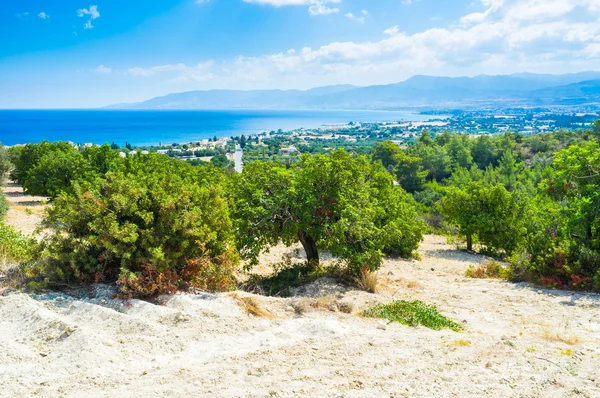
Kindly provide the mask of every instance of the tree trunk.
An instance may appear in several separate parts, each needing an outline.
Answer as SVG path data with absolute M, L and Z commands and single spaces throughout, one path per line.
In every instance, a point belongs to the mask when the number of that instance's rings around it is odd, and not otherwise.
M 315 266 L 319 264 L 319 256 L 318 249 L 315 242 L 313 238 L 307 235 L 302 232 L 298 233 L 298 237 L 306 253 L 307 259 L 310 264 Z
M 473 242 L 472 241 L 472 235 L 468 235 L 467 238 L 467 249 L 468 251 L 472 251 Z

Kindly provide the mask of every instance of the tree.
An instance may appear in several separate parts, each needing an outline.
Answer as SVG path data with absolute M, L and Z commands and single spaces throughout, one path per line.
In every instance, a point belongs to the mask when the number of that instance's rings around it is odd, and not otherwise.
M 425 183 L 428 172 L 423 169 L 421 158 L 402 154 L 399 158 L 396 170 L 396 175 L 398 182 L 403 189 L 410 193 L 414 193 L 422 190 Z
M 231 162 L 227 157 L 227 156 L 223 154 L 219 154 L 211 158 L 211 162 L 215 167 L 222 168 L 226 168 L 230 166 Z
M 12 147 L 9 152 L 14 167 L 11 172 L 11 178 L 18 183 L 23 184 L 27 175 L 32 168 L 34 168 L 42 157 L 49 154 L 60 151 L 64 152 L 73 151 L 74 149 L 70 144 L 63 142 L 50 143 L 46 141 L 44 141 L 37 144 L 30 144 L 20 147 Z
M 89 164 L 81 154 L 75 150 L 69 151 L 58 151 L 49 153 L 43 156 L 31 170 L 29 170 L 23 183 L 23 187 L 26 192 L 31 195 L 40 195 L 54 197 L 58 196 L 61 192 L 69 190 L 73 181 L 81 180 L 92 177 L 88 174 L 92 171 Z
M 275 163 L 254 162 L 247 164 L 234 185 L 234 220 L 238 236 L 238 247 L 242 256 L 255 264 L 260 253 L 281 242 L 288 246 L 298 242 L 304 247 L 308 262 L 314 265 L 318 264 L 320 250 L 329 249 L 333 255 L 345 259 L 351 271 L 356 272 L 366 265 L 375 270 L 381 264 L 381 252 L 385 247 L 382 229 L 390 225 L 389 220 L 408 214 L 397 209 L 388 214 L 382 203 L 400 198 L 391 195 L 393 184 L 391 176 L 378 165 L 372 163 L 364 156 L 354 157 L 340 149 L 328 155 L 303 156 L 298 164 L 287 168 Z M 414 245 L 403 250 L 404 254 L 415 249 Z M 411 215 L 406 222 L 416 222 Z M 385 233 L 393 233 L 393 228 L 388 228 Z M 387 242 L 395 239 L 390 237 Z
M 485 185 L 481 183 L 472 182 L 462 188 L 451 187 L 445 197 L 441 200 L 440 207 L 441 212 L 449 222 L 457 226 L 461 235 L 467 237 L 467 249 L 472 250 L 474 238 L 477 238 L 480 243 L 493 250 L 501 250 L 508 254 L 512 253 L 519 243 L 520 231 L 520 225 L 522 210 L 519 205 L 516 196 L 507 191 L 502 185 Z
M 383 165 L 385 169 L 389 171 L 393 171 L 397 165 L 401 156 L 403 153 L 400 147 L 391 141 L 387 140 L 376 144 L 375 146 L 374 153 L 372 157 L 374 161 L 380 161 Z
M 0 185 L 5 184 L 8 176 L 13 166 L 8 151 L 0 143 Z
M 491 137 L 484 135 L 477 138 L 472 145 L 471 149 L 471 153 L 473 160 L 477 165 L 480 169 L 484 169 L 490 165 L 495 165 L 498 159 L 498 153 L 494 142 Z

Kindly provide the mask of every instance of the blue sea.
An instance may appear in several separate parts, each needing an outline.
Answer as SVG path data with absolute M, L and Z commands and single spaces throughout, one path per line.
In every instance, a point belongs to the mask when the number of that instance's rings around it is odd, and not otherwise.
M 0 110 L 0 142 L 5 145 L 10 145 L 39 142 L 44 140 L 53 141 L 64 140 L 81 144 L 86 143 L 102 144 L 115 142 L 121 146 L 128 142 L 134 145 L 151 145 L 190 142 L 213 137 L 226 137 L 251 134 L 280 129 L 289 130 L 300 128 L 317 128 L 326 125 L 355 122 L 425 121 L 432 117 L 405 111 L 287 111 L 265 110 L 205 111 L 136 111 L 114 110 Z

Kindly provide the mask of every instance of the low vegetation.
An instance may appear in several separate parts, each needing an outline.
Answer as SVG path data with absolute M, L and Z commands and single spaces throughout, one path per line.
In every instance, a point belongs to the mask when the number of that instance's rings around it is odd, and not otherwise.
M 414 327 L 420 325 L 436 330 L 448 329 L 459 332 L 463 330 L 462 325 L 447 318 L 439 313 L 435 306 L 427 304 L 421 301 L 402 301 L 395 301 L 389 304 L 381 304 L 373 307 L 367 310 L 363 313 L 364 317 L 385 319 L 391 322 L 397 322 L 405 325 Z
M 510 269 L 505 267 L 497 261 L 489 259 L 483 263 L 476 266 L 472 265 L 468 267 L 467 271 L 465 272 L 465 276 L 469 278 L 488 279 L 508 279 L 510 276 Z
M 52 197 L 42 226 L 50 232 L 37 249 L 28 273 L 35 287 L 68 286 L 104 281 L 118 283 L 125 297 L 148 297 L 193 287 L 216 291 L 229 290 L 235 286 L 234 272 L 241 257 L 251 269 L 261 253 L 278 244 L 303 244 L 308 263 L 281 270 L 277 275 L 255 281 L 256 286 L 269 294 L 285 294 L 286 289 L 326 274 L 320 263 L 320 254 L 327 249 L 341 264 L 338 274 L 370 291 L 377 290 L 376 273 L 385 256 L 414 257 L 425 230 L 444 231 L 465 242 L 467 249 L 483 252 L 508 262 L 507 269 L 491 262 L 468 270 L 467 276 L 492 278 L 501 277 L 535 282 L 547 287 L 578 289 L 600 289 L 600 134 L 600 120 L 591 129 L 577 132 L 559 131 L 531 137 L 510 133 L 494 136 L 423 132 L 413 144 L 403 149 L 391 141 L 377 141 L 379 134 L 371 137 L 374 146 L 360 154 L 337 150 L 322 154 L 296 156 L 294 162 L 258 161 L 248 163 L 241 174 L 209 164 L 194 165 L 155 153 L 123 157 L 111 146 L 80 148 L 64 142 L 31 144 L 0 151 L 0 178 L 5 179 L 7 171 L 28 193 Z M 0 216 L 6 212 L 6 204 L 0 196 Z

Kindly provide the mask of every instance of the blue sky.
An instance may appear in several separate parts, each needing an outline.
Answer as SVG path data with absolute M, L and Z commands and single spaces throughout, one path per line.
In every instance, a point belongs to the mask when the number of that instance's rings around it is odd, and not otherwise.
M 0 108 L 38 108 L 93 107 L 116 103 L 138 101 L 173 92 L 201 89 L 288 89 L 347 83 L 362 85 L 395 83 L 416 74 L 452 76 L 522 72 L 561 73 L 600 69 L 600 0 L 202 0 L 94 0 L 90 3 L 79 0 L 22 0 L 1 3 L 0 12 Z

